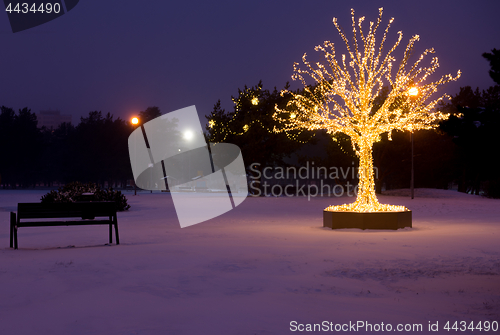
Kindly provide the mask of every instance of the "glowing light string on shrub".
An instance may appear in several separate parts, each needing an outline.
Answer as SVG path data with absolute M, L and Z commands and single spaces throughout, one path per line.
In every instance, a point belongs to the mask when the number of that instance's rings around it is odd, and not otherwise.
M 355 203 L 328 207 L 327 210 L 364 212 L 381 211 L 397 211 L 408 210 L 404 207 L 380 204 L 375 194 L 372 149 L 374 143 L 386 132 L 390 139 L 391 131 L 411 131 L 434 128 L 439 120 L 447 119 L 449 115 L 434 110 L 439 101 L 449 96 L 445 94 L 435 100 L 429 101 L 431 96 L 440 86 L 460 78 L 460 70 L 454 78 L 451 74 L 443 76 L 438 81 L 427 82 L 428 77 L 435 72 L 439 65 L 437 57 L 432 58 L 428 67 L 421 64 L 425 56 L 434 53 L 434 48 L 425 50 L 410 67 L 409 59 L 420 36 L 416 35 L 409 40 L 399 65 L 393 55 L 402 39 L 402 32 L 398 32 L 398 39 L 384 56 L 384 50 L 389 28 L 394 19 L 390 19 L 380 43 L 376 46 L 376 33 L 381 23 L 383 11 L 380 7 L 377 22 L 370 22 L 368 31 L 362 32 L 363 17 L 356 20 L 351 9 L 353 37 L 350 41 L 334 17 L 333 22 L 347 48 L 347 56 L 343 53 L 338 61 L 334 43 L 326 41 L 314 49 L 324 54 L 327 65 L 318 62 L 313 64 L 308 61 L 305 53 L 302 59 L 305 69 L 300 68 L 298 63 L 294 63 L 294 73 L 291 79 L 301 81 L 305 90 L 299 93 L 283 90 L 281 94 L 289 94 L 293 96 L 284 110 L 277 108 L 273 116 L 280 124 L 272 130 L 278 132 L 305 129 L 311 130 L 324 129 L 332 136 L 337 133 L 344 133 L 350 137 L 352 146 L 360 161 L 358 193 Z M 388 95 L 380 106 L 375 106 L 375 99 L 380 96 L 384 84 L 389 87 Z M 316 84 L 308 86 L 305 76 L 311 77 Z
M 259 119 L 250 120 L 242 126 L 237 125 L 241 120 L 238 114 L 248 112 L 250 111 L 244 107 L 245 103 L 249 101 L 254 106 L 258 106 L 265 99 L 259 99 L 262 93 L 259 91 L 263 88 L 259 86 L 255 89 L 245 87 L 245 90 L 239 92 L 239 96 L 235 99 L 233 96 L 232 100 L 235 105 L 235 112 L 227 122 L 228 123 L 218 123 L 213 119 L 208 120 L 208 126 L 211 130 L 216 138 L 218 138 L 220 142 L 226 141 L 229 135 L 240 136 L 246 133 L 252 127 L 259 127 L 268 132 L 273 132 L 273 126 L 265 124 Z M 289 132 L 285 133 L 288 139 L 301 143 L 307 143 L 308 139 L 302 140 L 298 138 L 302 132 L 293 133 Z

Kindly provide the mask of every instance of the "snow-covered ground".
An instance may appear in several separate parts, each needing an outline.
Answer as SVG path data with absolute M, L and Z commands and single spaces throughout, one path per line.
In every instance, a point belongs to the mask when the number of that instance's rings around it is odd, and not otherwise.
M 425 334 L 429 325 L 438 322 L 438 334 L 452 333 L 471 334 L 495 332 L 443 330 L 447 321 L 471 322 L 500 321 L 500 201 L 450 191 L 417 189 L 415 200 L 395 195 L 379 196 L 380 202 L 406 206 L 413 211 L 413 228 L 395 231 L 332 230 L 322 227 L 322 210 L 329 205 L 350 202 L 350 198 L 255 198 L 248 198 L 236 209 L 212 220 L 183 229 L 179 227 L 170 195 L 163 193 L 133 195 L 127 191 L 131 210 L 119 213 L 120 245 L 107 246 L 107 226 L 20 228 L 19 233 L 19 250 L 9 249 L 9 211 L 15 211 L 17 202 L 38 202 L 43 191 L 0 191 L 0 334 L 194 334 L 259 334 L 294 334 L 289 324 L 319 324 L 325 321 L 340 325 L 359 322 L 388 326 L 422 324 Z M 317 331 L 308 334 L 334 333 Z

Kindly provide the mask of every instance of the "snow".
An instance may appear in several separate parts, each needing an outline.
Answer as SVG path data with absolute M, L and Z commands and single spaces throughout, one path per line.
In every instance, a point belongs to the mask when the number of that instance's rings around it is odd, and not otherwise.
M 248 198 L 237 208 L 219 217 L 184 229 L 180 228 L 170 195 L 166 193 L 126 193 L 132 209 L 118 214 L 121 245 L 107 245 L 107 226 L 40 227 L 19 229 L 19 250 L 9 249 L 9 211 L 15 211 L 18 202 L 38 202 L 44 191 L 0 190 L 0 307 L 0 334 L 259 334 L 295 334 L 290 329 L 290 321 L 299 324 L 318 324 L 324 321 L 340 324 L 361 321 L 377 324 L 423 324 L 423 333 L 428 333 L 428 324 L 438 322 L 440 335 L 446 322 L 465 321 L 500 321 L 500 201 L 446 190 L 416 189 L 416 199 L 409 199 L 407 190 L 389 192 L 379 197 L 380 202 L 406 206 L 413 211 L 413 227 L 395 231 L 332 230 L 322 227 L 322 210 L 328 206 L 350 202 L 353 198 L 268 197 Z M 478 334 L 468 330 L 460 334 Z M 334 332 L 303 332 L 313 334 Z

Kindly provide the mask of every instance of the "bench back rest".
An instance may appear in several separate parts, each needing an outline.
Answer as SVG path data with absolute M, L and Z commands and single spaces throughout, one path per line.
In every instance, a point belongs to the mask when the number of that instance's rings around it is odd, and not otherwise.
M 61 218 L 78 217 L 111 216 L 116 216 L 116 206 L 115 202 L 107 201 L 109 202 L 86 202 L 64 203 L 18 203 L 18 219 L 41 218 Z

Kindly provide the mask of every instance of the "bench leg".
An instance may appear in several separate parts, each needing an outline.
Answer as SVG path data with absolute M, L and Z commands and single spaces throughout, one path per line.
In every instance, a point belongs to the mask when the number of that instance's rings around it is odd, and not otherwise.
M 112 244 L 112 222 L 110 222 L 109 227 L 109 244 Z
M 13 228 L 14 242 L 14 249 L 18 249 L 18 245 L 17 230 L 17 226 L 16 224 Z
M 114 220 L 115 233 L 116 241 L 117 246 L 119 243 L 119 238 L 118 229 L 117 218 L 115 215 Z
M 14 228 L 16 221 L 16 215 L 14 212 L 10 212 L 10 248 L 13 248 L 13 241 L 14 235 L 13 237 Z

